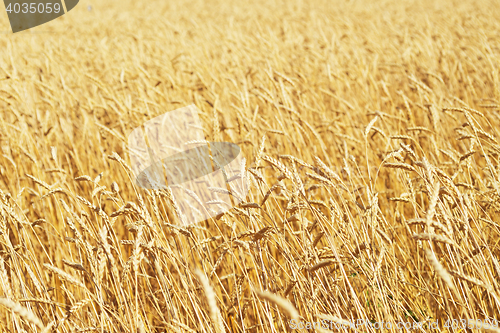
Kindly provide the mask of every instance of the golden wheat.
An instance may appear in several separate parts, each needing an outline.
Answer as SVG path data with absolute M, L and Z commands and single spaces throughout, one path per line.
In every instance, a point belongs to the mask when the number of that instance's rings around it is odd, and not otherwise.
M 493 1 L 396 1 L 258 0 L 248 3 L 218 0 L 182 2 L 113 0 L 93 4 L 90 12 L 83 3 L 60 18 L 27 32 L 0 35 L 0 168 L 0 310 L 0 332 L 223 332 L 291 332 L 290 319 L 307 322 L 323 319 L 342 324 L 357 320 L 396 323 L 414 321 L 427 325 L 432 318 L 442 325 L 449 319 L 500 319 L 499 281 L 500 145 L 499 23 L 500 6 Z M 211 186 L 203 196 L 185 184 L 176 184 L 193 203 L 181 201 L 171 188 L 148 190 L 140 187 L 129 154 L 133 148 L 128 135 L 158 115 L 191 104 L 197 105 L 203 135 L 187 141 L 188 147 L 219 141 L 238 143 L 243 158 L 237 166 L 221 168 L 217 159 L 210 159 L 230 186 Z M 213 218 L 188 226 L 188 206 L 214 214 Z M 178 129 L 163 123 L 165 133 L 182 136 Z M 219 197 L 229 196 L 240 204 L 229 210 L 232 206 Z M 8 31 L 7 15 L 1 14 L 0 25 Z M 194 185 L 207 186 L 199 178 Z

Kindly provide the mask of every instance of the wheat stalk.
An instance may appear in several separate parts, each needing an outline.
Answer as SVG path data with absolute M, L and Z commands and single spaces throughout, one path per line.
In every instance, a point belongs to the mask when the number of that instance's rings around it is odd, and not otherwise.
M 225 332 L 225 330 L 221 317 L 219 309 L 216 302 L 216 297 L 214 291 L 204 273 L 200 271 L 196 271 L 196 275 L 197 275 L 200 281 L 205 292 L 206 297 L 208 302 L 210 314 L 211 319 L 215 326 L 216 333 L 221 333 Z
M 275 294 L 271 293 L 267 291 L 262 291 L 254 290 L 258 297 L 273 304 L 277 306 L 292 319 L 298 319 L 300 316 L 298 312 L 295 308 L 287 299 Z
M 37 326 L 41 329 L 45 328 L 41 320 L 35 315 L 31 311 L 17 303 L 9 299 L 4 298 L 0 298 L 0 304 L 6 307 L 24 319 Z

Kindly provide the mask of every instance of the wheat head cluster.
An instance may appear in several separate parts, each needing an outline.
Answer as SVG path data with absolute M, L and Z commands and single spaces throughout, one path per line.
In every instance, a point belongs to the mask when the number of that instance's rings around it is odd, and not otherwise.
M 290 322 L 353 321 L 421 323 L 423 331 L 431 331 L 429 323 L 439 321 L 439 332 L 478 330 L 444 326 L 448 320 L 500 320 L 500 142 L 500 13 L 498 1 L 362 0 L 149 1 L 111 0 L 92 3 L 92 11 L 85 1 L 65 16 L 24 33 L 0 33 L 0 332 L 292 332 Z M 148 190 L 137 186 L 128 157 L 127 137 L 129 132 L 155 116 L 192 104 L 200 109 L 206 140 L 238 143 L 245 156 L 240 175 L 250 189 L 243 201 L 232 209 L 200 223 L 182 226 L 178 220 L 175 201 L 168 189 Z M 1 14 L 0 30 L 9 31 L 7 15 Z M 357 327 L 358 332 L 375 332 L 372 326 Z M 325 332 L 332 328 L 318 327 L 308 331 Z

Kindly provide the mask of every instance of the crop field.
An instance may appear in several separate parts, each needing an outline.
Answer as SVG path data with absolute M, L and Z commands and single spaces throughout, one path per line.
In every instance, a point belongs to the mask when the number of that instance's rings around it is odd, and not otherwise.
M 415 332 L 500 332 L 500 7 L 499 1 L 361 0 L 149 1 L 109 0 L 96 2 L 82 1 L 70 13 L 36 28 L 12 34 L 5 10 L 0 5 L 0 332 L 402 332 L 401 322 Z M 130 133 L 150 119 L 194 103 L 199 110 L 205 140 L 238 144 L 244 156 L 239 175 L 249 192 L 234 208 L 195 224 L 182 225 L 171 189 L 141 189 L 132 171 L 128 142 Z M 217 211 L 223 204 L 214 199 L 209 205 Z

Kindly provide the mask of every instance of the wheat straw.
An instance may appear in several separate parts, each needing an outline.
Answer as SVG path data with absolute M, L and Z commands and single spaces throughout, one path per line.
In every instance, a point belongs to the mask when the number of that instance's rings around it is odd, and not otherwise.
M 42 321 L 29 310 L 17 303 L 11 300 L 4 298 L 0 298 L 0 304 L 8 308 L 21 317 L 26 320 L 34 324 L 40 328 L 41 329 L 45 328 L 42 322 Z
M 271 303 L 279 307 L 283 312 L 287 314 L 287 316 L 293 319 L 297 319 L 300 317 L 298 312 L 292 304 L 286 299 L 278 295 L 271 293 L 267 291 L 255 291 L 258 297 Z

